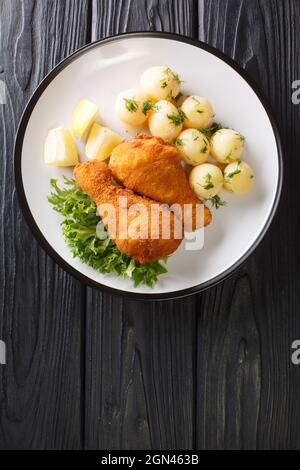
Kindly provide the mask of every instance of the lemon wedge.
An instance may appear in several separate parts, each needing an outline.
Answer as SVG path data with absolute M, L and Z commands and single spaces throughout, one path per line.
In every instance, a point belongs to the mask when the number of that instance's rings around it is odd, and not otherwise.
M 99 160 L 103 161 L 110 157 L 115 147 L 121 143 L 123 139 L 120 135 L 109 129 L 105 127 L 100 126 L 99 124 L 95 123 L 92 128 L 90 132 L 86 146 L 86 154 L 89 159 L 94 160 Z
M 79 161 L 76 145 L 74 141 L 70 132 L 66 129 L 62 127 L 57 128 L 53 129 L 49 132 L 45 142 L 44 153 L 44 159 L 46 164 L 53 166 L 62 167 L 75 166 Z
M 95 104 L 90 101 L 86 100 L 81 100 L 77 105 L 73 112 L 72 117 L 71 125 L 72 133 L 81 140 L 84 135 L 90 128 L 94 122 L 99 111 L 99 108 Z

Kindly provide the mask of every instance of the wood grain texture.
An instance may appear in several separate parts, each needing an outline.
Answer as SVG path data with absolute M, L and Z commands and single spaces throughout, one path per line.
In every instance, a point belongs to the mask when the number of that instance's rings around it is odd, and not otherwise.
M 194 4 L 193 0 L 97 0 L 93 0 L 93 5 L 92 38 L 93 40 L 120 33 L 134 31 L 161 31 L 174 32 L 190 36 L 193 34 L 194 22 L 196 18 L 193 14 Z
M 195 312 L 196 298 L 168 302 L 155 303 L 145 302 L 127 301 L 88 289 L 86 338 L 87 342 L 86 407 L 86 429 L 85 440 L 87 448 L 114 449 L 189 449 L 193 447 L 194 431 L 194 406 Z M 174 30 L 192 36 L 193 12 L 193 2 L 184 0 L 162 1 L 129 0 L 113 1 L 101 0 L 93 3 L 93 40 L 115 33 L 134 30 Z
M 159 304 L 123 300 L 113 296 L 97 294 L 91 290 L 88 295 L 89 305 L 87 316 L 87 349 L 86 400 L 86 447 L 105 449 L 153 449 L 192 448 L 193 424 L 194 336 L 195 303 L 193 299 Z
M 5 80 L 7 104 L 0 106 L 0 145 L 3 157 L 0 172 L 0 208 L 1 212 L 0 243 L 1 280 L 0 299 L 0 338 L 7 342 L 7 366 L 0 366 L 0 449 L 65 449 L 70 448 L 109 449 L 300 449 L 300 368 L 291 364 L 291 343 L 300 336 L 300 262 L 298 235 L 300 230 L 298 181 L 300 169 L 299 150 L 300 105 L 296 106 L 291 103 L 292 82 L 300 78 L 299 50 L 300 36 L 300 8 L 297 0 L 133 0 L 1 0 L 0 5 L 0 80 Z M 275 111 L 284 139 L 285 182 L 281 208 L 270 231 L 261 245 L 237 273 L 214 289 L 188 299 L 156 303 L 131 301 L 83 287 L 54 264 L 36 244 L 21 214 L 15 192 L 12 160 L 14 139 L 19 118 L 32 92 L 49 70 L 72 51 L 90 41 L 113 34 L 132 30 L 172 31 L 200 39 L 222 50 L 243 66 L 265 91 Z
M 235 276 L 216 289 L 204 294 L 198 326 L 198 391 L 197 448 L 232 448 L 295 449 L 300 447 L 299 421 L 300 405 L 296 397 L 300 384 L 300 372 L 291 362 L 291 342 L 300 335 L 299 304 L 299 254 L 298 245 L 299 223 L 298 210 L 300 201 L 298 188 L 299 160 L 296 156 L 299 148 L 299 136 L 296 130 L 299 126 L 300 108 L 291 103 L 291 83 L 300 76 L 299 63 L 299 33 L 300 9 L 296 0 L 287 1 L 199 0 L 199 38 L 222 50 L 242 65 L 266 92 L 280 124 L 285 145 L 284 159 L 286 176 L 281 208 L 268 235 L 255 253 Z
M 86 42 L 88 27 L 87 23 L 88 13 L 87 2 L 28 0 L 3 0 L 1 4 L 1 33 L 0 70 L 5 81 L 7 103 L 0 107 L 0 146 L 2 150 L 2 162 L 0 172 L 1 193 L 0 198 L 1 217 L 0 242 L 1 279 L 0 300 L 0 337 L 7 343 L 7 365 L 0 368 L 0 449 L 29 449 L 78 448 L 82 447 L 81 418 L 81 321 L 84 292 L 82 287 L 63 271 L 38 247 L 21 214 L 14 185 L 13 162 L 13 147 L 17 126 L 22 112 L 33 91 L 47 72 L 68 54 Z

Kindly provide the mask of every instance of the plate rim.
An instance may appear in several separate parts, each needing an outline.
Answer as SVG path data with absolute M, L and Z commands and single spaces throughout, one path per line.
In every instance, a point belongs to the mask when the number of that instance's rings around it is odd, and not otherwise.
M 228 279 L 249 257 L 257 248 L 269 230 L 279 206 L 282 194 L 283 182 L 283 147 L 279 127 L 272 108 L 266 96 L 260 87 L 236 61 L 214 47 L 200 41 L 176 33 L 140 31 L 113 35 L 86 45 L 80 48 L 61 61 L 45 76 L 32 95 L 23 111 L 17 131 L 14 148 L 14 167 L 16 190 L 21 208 L 26 221 L 32 233 L 40 245 L 57 264 L 82 283 L 90 287 L 110 293 L 138 300 L 147 300 L 151 301 L 168 300 L 187 297 L 204 291 Z M 267 114 L 272 127 L 276 142 L 278 161 L 278 179 L 274 202 L 267 220 L 264 226 L 250 247 L 234 264 L 217 276 L 196 286 L 181 290 L 167 293 L 147 293 L 131 292 L 107 286 L 91 279 L 66 262 L 49 243 L 40 230 L 32 214 L 27 201 L 24 189 L 21 169 L 23 142 L 28 123 L 34 109 L 42 94 L 54 79 L 71 63 L 89 50 L 117 40 L 127 38 L 158 38 L 171 40 L 191 45 L 206 51 L 223 61 L 232 68 L 247 82 L 258 98 Z

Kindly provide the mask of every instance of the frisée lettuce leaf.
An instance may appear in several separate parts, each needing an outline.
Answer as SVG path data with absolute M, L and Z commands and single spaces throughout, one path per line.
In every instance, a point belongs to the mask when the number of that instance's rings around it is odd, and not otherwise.
M 153 287 L 158 280 L 158 276 L 167 272 L 165 265 L 166 259 L 149 263 L 144 265 L 126 255 L 122 254 L 110 238 L 104 227 L 101 228 L 101 220 L 98 214 L 96 205 L 82 189 L 78 185 L 75 180 L 64 177 L 64 183 L 63 187 L 59 187 L 57 179 L 51 179 L 51 194 L 48 199 L 53 208 L 63 216 L 62 227 L 63 234 L 67 245 L 71 248 L 73 255 L 102 274 L 108 274 L 112 273 L 118 276 L 132 279 L 135 287 L 142 285 Z M 99 237 L 97 233 L 100 224 L 101 236 Z

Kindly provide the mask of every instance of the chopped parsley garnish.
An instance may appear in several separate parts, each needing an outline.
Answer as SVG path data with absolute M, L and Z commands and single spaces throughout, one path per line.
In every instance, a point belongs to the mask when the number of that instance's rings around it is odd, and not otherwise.
M 215 133 L 223 128 L 223 126 L 219 123 L 214 122 L 211 127 L 198 129 L 204 134 L 209 136 Z
M 227 204 L 227 202 L 221 200 L 220 196 L 217 195 L 207 200 L 210 202 L 211 202 L 212 206 L 216 209 L 218 210 L 221 206 L 226 206 Z
M 105 229 L 103 225 L 99 228 L 99 222 L 101 224 L 101 219 L 98 214 L 96 204 L 81 189 L 73 179 L 64 178 L 64 187 L 60 189 L 55 178 L 51 180 L 52 193 L 48 199 L 50 204 L 52 204 L 55 211 L 59 212 L 63 217 L 61 225 L 65 241 L 72 251 L 73 255 L 102 274 L 108 274 L 112 273 L 118 276 L 132 279 L 136 287 L 142 284 L 153 287 L 158 279 L 158 276 L 167 272 L 165 265 L 166 259 L 161 260 L 142 265 L 137 261 L 121 253 L 109 236 L 105 236 Z
M 239 174 L 241 174 L 241 168 L 240 170 L 241 160 L 239 160 L 237 164 L 236 170 L 233 171 L 227 174 L 225 174 L 225 181 L 230 184 L 231 184 L 233 178 Z
M 203 185 L 203 187 L 205 190 L 209 190 L 214 188 L 214 185 L 212 181 L 212 176 L 211 174 L 207 174 L 205 180 L 205 185 Z
M 168 76 L 168 80 L 172 80 L 172 79 L 176 81 L 179 84 L 183 83 L 182 82 L 178 74 L 176 74 L 168 67 L 166 68 L 164 73 Z
M 200 101 L 194 96 L 192 96 L 193 101 L 194 101 L 199 105 L 201 105 Z
M 153 103 L 149 101 L 147 101 L 143 103 L 142 111 L 145 116 L 147 116 L 147 115 L 153 108 Z
M 176 145 L 180 147 L 184 146 L 184 142 L 183 139 L 177 138 L 175 142 L 175 146 Z
M 166 78 L 162 79 L 161 82 L 161 88 L 164 89 L 167 87 L 170 81 L 174 80 L 179 84 L 183 83 L 182 82 L 180 79 L 179 75 L 174 73 L 168 66 L 164 71 L 164 73 L 166 76 Z
M 180 93 L 174 98 L 177 103 L 183 96 L 183 93 L 182 92 L 178 92 Z
M 195 101 L 198 106 L 201 106 L 201 104 L 199 100 L 195 97 L 194 96 L 192 97 L 193 101 Z M 204 112 L 203 110 L 199 109 L 197 109 L 196 112 L 200 114 L 203 114 Z
M 137 111 L 138 109 L 138 104 L 134 99 L 134 98 L 130 99 L 126 98 L 123 98 L 125 103 L 126 109 L 130 112 L 132 113 Z
M 224 159 L 225 162 L 229 163 L 231 160 L 232 152 L 230 152 Z
M 204 145 L 202 149 L 201 148 L 200 153 L 207 153 L 208 151 L 209 142 L 208 141 L 205 137 L 203 140 L 204 140 Z
M 242 134 L 238 133 L 239 137 L 242 142 L 245 142 L 246 139 Z
M 172 121 L 172 122 L 176 127 L 181 125 L 184 121 L 185 117 L 186 117 L 184 112 L 180 109 L 178 110 L 178 114 L 168 114 L 167 116 L 170 121 Z

